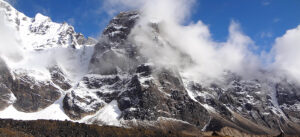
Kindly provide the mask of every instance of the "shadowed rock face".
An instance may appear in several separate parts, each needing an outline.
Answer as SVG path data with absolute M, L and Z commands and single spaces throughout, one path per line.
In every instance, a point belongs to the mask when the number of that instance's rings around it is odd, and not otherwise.
M 51 76 L 51 80 L 62 89 L 65 90 L 67 90 L 71 88 L 71 84 L 70 86 L 69 81 L 70 80 L 66 79 L 65 75 L 58 66 L 56 66 L 49 68 L 49 69 Z
M 78 119 L 76 120 L 83 118 L 84 116 L 93 114 L 98 110 L 103 107 L 104 104 L 96 99 L 94 99 L 90 96 L 85 96 L 85 98 L 83 98 L 77 95 L 76 94 L 74 91 L 71 91 L 71 93 L 69 93 L 65 96 L 63 101 L 63 105 L 65 112 L 69 117 L 73 119 Z M 89 105 L 89 109 L 82 108 L 82 105 L 77 105 L 80 103 L 82 103 L 87 106 Z
M 194 101 L 190 98 L 180 82 L 180 78 L 175 75 L 171 72 L 165 70 L 162 72 L 156 72 L 158 76 L 154 76 L 154 78 L 144 82 L 146 83 L 141 83 L 142 76 L 136 76 L 132 77 L 128 90 L 124 91 L 118 98 L 119 107 L 122 111 L 122 117 L 127 120 L 135 119 L 148 120 L 157 120 L 158 117 L 165 117 L 178 119 L 183 120 L 198 126 L 202 127 L 207 123 L 209 119 L 208 112 L 198 103 Z M 165 83 L 156 82 L 155 79 L 157 79 L 160 81 Z M 163 85 L 168 82 L 168 85 Z
M 10 71 L 7 66 L 3 59 L 1 57 L 0 60 L 0 75 L 1 73 L 0 78 L 0 83 L 6 84 L 5 85 L 9 88 L 13 87 L 12 86 L 12 83 L 13 79 L 11 75 Z
M 203 128 L 209 119 L 209 115 L 206 109 L 197 102 L 191 99 L 188 95 L 181 80 L 179 73 L 177 71 L 148 65 L 143 58 L 141 59 L 139 52 L 135 45 L 129 42 L 127 38 L 132 28 L 133 28 L 139 17 L 139 12 L 124 12 L 115 17 L 110 23 L 103 33 L 103 38 L 95 47 L 95 51 L 90 63 L 89 70 L 90 70 L 89 75 L 85 76 L 82 81 L 83 84 L 81 85 L 65 97 L 64 102 L 64 108 L 68 115 L 73 118 L 78 118 L 91 112 L 95 112 L 100 109 L 102 105 L 88 105 L 90 104 L 94 104 L 94 102 L 86 103 L 86 106 L 90 106 L 92 111 L 85 111 L 84 107 L 77 107 L 83 104 L 82 100 L 80 104 L 73 103 L 78 101 L 78 97 L 81 93 L 80 89 L 85 88 L 85 91 L 92 90 L 97 90 L 91 94 L 89 101 L 97 101 L 102 100 L 103 105 L 109 103 L 113 100 L 117 100 L 119 109 L 122 111 L 120 119 L 131 120 L 135 119 L 140 120 L 147 120 L 154 121 L 161 117 L 165 117 L 183 120 L 191 123 L 200 128 Z M 109 90 L 109 93 L 104 93 L 103 90 Z M 95 94 L 98 98 L 93 98 Z M 73 114 L 67 113 L 72 111 Z
M 89 73 L 94 74 L 102 74 L 104 75 L 117 74 L 119 68 L 123 71 L 128 71 L 126 72 L 135 71 L 136 64 L 139 64 L 139 60 L 136 58 L 138 53 L 136 47 L 133 46 L 133 44 L 127 41 L 127 38 L 139 17 L 138 12 L 125 12 L 121 13 L 110 21 L 110 23 L 103 33 L 100 42 L 95 45 L 95 51 L 91 59 L 89 67 Z
M 298 86 L 294 84 L 284 83 L 278 83 L 276 86 L 276 96 L 278 100 L 278 104 L 281 105 L 287 104 L 288 105 L 293 105 L 298 102 L 300 102 L 300 87 L 298 87 Z
M 111 42 L 120 43 L 126 41 L 132 29 L 139 18 L 139 16 L 140 16 L 138 11 L 130 11 L 128 12 L 122 12 L 111 20 L 109 24 L 105 29 L 103 32 L 103 35 L 107 36 L 108 38 Z M 122 46 L 124 45 L 120 45 L 118 46 Z
M 1 94 L 0 99 L 1 103 L 0 108 L 3 109 L 7 107 L 8 105 L 13 104 L 16 109 L 20 111 L 29 112 L 34 112 L 43 109 L 52 104 L 60 97 L 60 93 L 57 88 L 56 88 L 49 82 L 40 82 L 26 75 L 15 75 L 15 79 L 13 79 L 11 74 L 5 63 L 1 58 L 0 61 L 0 92 Z
M 13 103 L 12 97 L 10 96 L 12 96 L 12 92 L 11 91 L 6 85 L 2 84 L 0 84 L 0 96 L 1 94 L 0 99 L 0 105 L 1 103 L 0 108 L 0 110 L 2 110 L 9 106 L 9 105 Z
M 213 107 L 216 112 L 206 129 L 209 130 L 219 130 L 223 127 L 227 126 L 236 128 L 247 133 L 258 134 L 268 134 L 275 135 L 281 132 L 288 134 L 299 134 L 300 130 L 299 121 L 295 112 L 300 112 L 292 105 L 297 105 L 298 101 L 290 98 L 289 100 L 284 100 L 280 94 L 289 95 L 296 95 L 295 90 L 298 86 L 287 84 L 286 82 L 282 81 L 280 89 L 278 83 L 268 83 L 264 81 L 254 80 L 247 81 L 236 79 L 230 82 L 226 87 L 214 85 L 209 88 L 206 87 L 196 88 L 198 85 L 191 83 L 189 90 L 195 93 L 202 93 L 195 98 L 203 104 L 207 104 Z M 289 108 L 286 104 L 290 104 Z
M 12 91 L 17 99 L 15 103 L 13 104 L 16 109 L 21 111 L 30 112 L 34 112 L 45 108 L 54 103 L 60 96 L 61 95 L 58 89 L 53 86 L 49 81 L 45 82 L 38 82 L 31 78 L 27 76 L 17 76 L 17 77 L 13 84 Z
M 5 62 L 0 58 L 0 90 L 0 110 L 2 110 L 9 106 L 12 102 L 13 104 L 12 95 L 12 91 L 10 90 L 12 86 L 12 83 L 13 79 L 8 68 L 7 67 Z
M 116 100 L 121 113 L 119 118 L 125 120 L 144 120 L 155 121 L 160 117 L 164 117 L 176 119 L 184 121 L 199 129 L 216 131 L 226 127 L 232 127 L 246 133 L 259 134 L 270 134 L 275 135 L 284 132 L 288 134 L 296 134 L 300 133 L 299 122 L 299 109 L 293 108 L 297 106 L 299 99 L 298 95 L 300 90 L 295 85 L 272 83 L 272 82 L 256 80 L 244 80 L 234 74 L 229 74 L 225 85 L 213 84 L 210 86 L 205 87 L 198 83 L 182 78 L 176 68 L 168 68 L 154 65 L 148 62 L 146 57 L 142 55 L 137 47 L 127 39 L 132 28 L 139 18 L 139 12 L 124 12 L 115 17 L 110 23 L 103 33 L 102 40 L 96 44 L 94 53 L 89 66 L 89 74 L 80 82 L 79 86 L 74 88 L 73 97 L 67 95 L 64 100 L 65 104 L 65 111 L 70 111 L 79 116 L 97 112 L 101 108 L 112 101 Z M 84 99 L 78 105 L 75 100 L 81 100 L 75 97 L 81 95 L 83 86 L 85 91 L 90 92 L 88 97 L 91 102 L 81 106 Z M 159 34 L 159 28 L 154 26 L 154 30 Z M 86 111 L 84 106 L 89 107 L 89 111 Z M 73 114 L 69 113 L 68 115 L 74 118 Z

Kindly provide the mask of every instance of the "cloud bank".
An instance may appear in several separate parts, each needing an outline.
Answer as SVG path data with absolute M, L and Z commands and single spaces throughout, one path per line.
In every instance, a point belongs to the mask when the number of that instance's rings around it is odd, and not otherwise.
M 190 8 L 195 4 L 195 1 L 183 0 L 174 1 L 170 0 L 164 0 L 162 1 L 148 1 L 141 7 L 142 15 L 140 22 L 136 25 L 137 26 L 131 33 L 133 41 L 139 46 L 142 46 L 142 53 L 152 59 L 153 62 L 160 65 L 175 66 L 194 78 L 193 79 L 199 80 L 203 83 L 210 83 L 217 80 L 222 81 L 223 75 L 228 71 L 240 74 L 246 77 L 245 72 L 253 71 L 257 71 L 259 63 L 256 56 L 252 54 L 251 49 L 255 47 L 254 43 L 251 38 L 243 34 L 239 24 L 233 20 L 228 30 L 229 34 L 228 38 L 226 42 L 215 42 L 212 38 L 208 26 L 203 23 L 204 22 L 199 21 L 195 23 L 188 23 L 188 25 L 182 25 L 191 14 Z M 156 32 L 153 28 L 157 28 Z
M 5 15 L 3 11 L 0 10 L 0 31 L 1 29 L 0 36 L 0 57 L 8 58 L 12 60 L 13 61 L 17 61 L 21 60 L 23 56 L 22 53 L 21 49 L 19 47 L 19 40 L 16 34 L 16 33 L 12 27 L 7 25 L 8 23 L 6 22 L 7 20 Z
M 228 29 L 229 33 L 227 40 L 224 42 L 217 42 L 212 39 L 208 26 L 200 21 L 194 23 L 188 21 L 193 8 L 197 1 L 193 0 L 118 0 L 106 1 L 106 8 L 114 11 L 118 11 L 134 9 L 139 9 L 142 15 L 140 20 L 134 29 L 132 30 L 130 38 L 136 45 L 141 47 L 141 52 L 150 58 L 153 63 L 165 66 L 175 66 L 181 69 L 182 72 L 186 72 L 190 75 L 203 82 L 211 82 L 217 80 L 221 81 L 226 72 L 232 72 L 247 78 L 258 78 L 262 76 L 263 71 L 277 71 L 273 74 L 283 74 L 300 82 L 300 57 L 298 53 L 300 50 L 300 27 L 288 31 L 284 36 L 277 38 L 274 45 L 271 53 L 258 54 L 253 52 L 256 48 L 255 42 L 248 36 L 243 33 L 239 23 L 232 21 Z M 267 61 L 271 58 L 271 62 Z
M 279 75 L 283 75 L 294 81 L 300 82 L 300 57 L 298 52 L 300 51 L 300 25 L 296 28 L 287 31 L 282 37 L 276 38 L 275 43 L 270 53 L 264 53 L 264 55 L 256 54 L 252 51 L 256 48 L 255 42 L 250 37 L 243 33 L 240 24 L 236 21 L 232 21 L 228 29 L 229 34 L 227 40 L 223 42 L 217 42 L 212 39 L 208 25 L 204 24 L 202 21 L 194 22 L 189 22 L 189 18 L 192 12 L 193 6 L 198 1 L 194 0 L 105 0 L 103 9 L 107 9 L 108 14 L 114 14 L 119 11 L 137 9 L 141 10 L 141 17 L 135 28 L 131 31 L 130 40 L 140 47 L 142 54 L 150 58 L 150 61 L 159 66 L 177 68 L 187 76 L 203 83 L 210 83 L 214 81 L 222 81 L 225 75 L 229 72 L 235 73 L 249 79 L 257 78 L 261 76 L 263 71 L 269 71 Z M 18 44 L 18 38 L 14 31 L 6 25 L 4 17 L 1 12 L 0 17 L 0 56 L 16 61 L 21 60 L 24 53 Z M 60 54 L 66 52 L 54 50 L 51 52 L 43 53 L 44 60 L 48 60 L 53 53 Z M 62 55 L 57 56 L 54 60 L 61 62 L 66 62 L 69 58 Z M 43 61 L 36 57 L 41 55 L 31 55 L 32 63 L 38 64 Z M 53 62 L 52 58 L 46 62 Z M 41 66 L 49 65 L 47 63 Z
M 296 80 L 300 83 L 300 24 L 299 26 L 293 29 L 288 30 L 282 37 L 276 38 L 275 43 L 272 49 L 271 53 L 274 58 L 274 61 L 272 65 L 273 69 L 275 69 L 279 71 L 284 73 L 294 80 Z

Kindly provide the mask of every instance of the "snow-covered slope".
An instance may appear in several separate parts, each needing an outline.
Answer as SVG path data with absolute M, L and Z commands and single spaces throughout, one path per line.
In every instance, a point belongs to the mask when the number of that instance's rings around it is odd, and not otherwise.
M 74 28 L 66 23 L 58 23 L 52 22 L 50 18 L 39 13 L 33 18 L 28 17 L 22 13 L 18 11 L 5 1 L 0 0 L 0 18 L 1 26 L 0 59 L 4 61 L 1 64 L 6 75 L 1 75 L 1 83 L 4 84 L 4 89 L 8 88 L 10 92 L 13 96 L 9 98 L 2 98 L 4 102 L 9 102 L 10 106 L 5 105 L 6 109 L 0 112 L 1 118 L 11 118 L 28 120 L 33 119 L 61 119 L 59 120 L 69 119 L 64 113 L 62 109 L 62 100 L 68 89 L 82 77 L 86 73 L 89 61 L 93 52 L 93 47 L 97 40 L 90 38 L 86 39 L 82 34 L 75 32 Z
M 188 123 L 190 129 L 195 128 L 199 130 L 219 130 L 223 127 L 229 126 L 244 132 L 255 134 L 270 134 L 275 135 L 281 132 L 288 134 L 299 134 L 300 129 L 297 108 L 298 104 L 299 86 L 283 79 L 278 81 L 274 81 L 275 74 L 272 72 L 259 72 L 262 77 L 244 79 L 243 77 L 231 72 L 224 72 L 224 80 L 222 83 L 218 82 L 208 84 L 194 79 L 194 74 L 190 74 L 179 67 L 160 65 L 153 61 L 153 56 L 148 56 L 142 53 L 144 49 L 138 46 L 139 43 L 133 39 L 132 31 L 141 31 L 141 34 L 153 41 L 147 43 L 153 43 L 152 51 L 160 52 L 161 48 L 165 48 L 171 50 L 175 49 L 159 29 L 164 26 L 158 21 L 152 21 L 146 22 L 149 31 L 144 30 L 143 26 L 139 24 L 135 25 L 139 19 L 139 12 L 123 12 L 111 20 L 110 23 L 103 33 L 102 38 L 95 47 L 94 53 L 89 66 L 89 74 L 85 75 L 78 87 L 74 87 L 73 92 L 67 94 L 64 100 L 64 111 L 73 119 L 81 119 L 100 124 L 109 124 L 113 123 L 124 126 L 133 125 L 145 126 L 154 125 L 153 121 L 160 123 L 159 118 L 166 118 L 169 124 L 175 121 L 178 124 Z M 117 103 L 119 106 L 111 110 L 110 114 L 119 119 L 119 123 L 115 123 L 113 118 L 110 123 L 103 119 L 107 113 L 107 108 L 112 108 L 112 103 Z M 191 64 L 189 56 L 177 50 L 177 53 L 183 55 L 181 60 Z M 178 127 L 178 130 L 185 130 Z
M 83 35 L 74 31 L 74 28 L 66 23 L 58 23 L 52 22 L 50 18 L 39 13 L 33 18 L 28 17 L 15 9 L 7 3 L 1 0 L 1 13 L 4 14 L 7 21 L 7 25 L 15 29 L 17 32 L 20 44 L 23 49 L 30 50 L 36 50 L 47 49 L 55 47 L 70 47 L 79 48 L 83 46 L 83 44 L 86 40 Z

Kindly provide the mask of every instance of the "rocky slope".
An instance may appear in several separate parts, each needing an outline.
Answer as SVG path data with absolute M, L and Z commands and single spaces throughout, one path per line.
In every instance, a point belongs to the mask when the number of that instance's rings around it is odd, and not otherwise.
M 140 18 L 140 13 L 135 11 L 123 12 L 112 19 L 104 31 L 99 41 L 93 47 L 93 40 L 84 38 L 82 34 L 74 32 L 74 28 L 65 23 L 61 24 L 52 22 L 49 18 L 37 13 L 36 18 L 30 18 L 19 12 L 5 2 L 0 1 L 0 7 L 7 20 L 7 24 L 14 30 L 19 38 L 18 43 L 23 54 L 34 56 L 25 57 L 17 63 L 11 61 L 8 57 L 3 55 L 0 61 L 0 103 L 0 118 L 11 118 L 25 120 L 46 119 L 71 120 L 91 124 L 120 126 L 125 127 L 136 127 L 172 129 L 183 133 L 188 132 L 194 135 L 200 134 L 200 131 L 219 131 L 231 135 L 238 130 L 248 134 L 265 135 L 277 135 L 281 133 L 292 135 L 300 135 L 300 86 L 288 80 L 283 80 L 276 82 L 267 78 L 253 79 L 245 79 L 233 73 L 226 73 L 224 83 L 213 83 L 205 85 L 193 80 L 184 74 L 180 68 L 157 65 L 147 56 L 142 53 L 141 49 L 131 37 L 132 29 L 138 30 L 143 28 L 137 24 Z M 152 30 L 148 36 L 158 45 L 152 48 L 161 48 L 158 46 L 171 46 L 160 32 L 161 23 L 148 21 L 148 27 Z M 37 58 L 46 58 L 42 61 L 49 62 L 45 65 L 35 64 Z M 183 55 L 183 62 L 192 63 L 191 59 L 183 53 L 178 53 Z M 272 72 L 261 72 L 266 77 L 273 76 Z M 52 54 L 57 55 L 53 58 Z
M 14 136 L 23 137 L 36 137 L 59 136 L 65 136 L 88 137 L 144 137 L 154 137 L 158 136 L 171 137 L 193 137 L 187 134 L 178 133 L 174 131 L 168 131 L 158 130 L 139 128 L 133 128 L 129 129 L 117 127 L 101 126 L 93 125 L 89 125 L 77 123 L 73 123 L 68 121 L 48 121 L 44 120 L 30 121 L 24 121 L 4 120 L 0 120 L 0 136 L 11 137 L 16 137 Z
M 66 113 L 73 119 L 79 119 L 87 115 L 96 113 L 95 115 L 87 119 L 88 122 L 102 124 L 113 124 L 117 125 L 126 123 L 131 120 L 150 121 L 160 121 L 161 118 L 166 118 L 167 121 L 175 121 L 183 123 L 187 122 L 191 126 L 200 130 L 215 131 L 227 126 L 235 128 L 246 133 L 259 134 L 268 134 L 275 135 L 283 132 L 287 134 L 299 134 L 299 128 L 298 119 L 296 114 L 298 110 L 297 85 L 284 81 L 278 83 L 265 79 L 244 80 L 234 74 L 230 73 L 226 76 L 226 83 L 221 85 L 212 83 L 210 86 L 204 86 L 183 76 L 176 68 L 168 68 L 155 65 L 139 52 L 139 47 L 132 43 L 128 37 L 139 17 L 139 12 L 123 12 L 113 19 L 103 33 L 102 40 L 96 44 L 94 53 L 89 66 L 89 72 L 72 92 L 67 94 L 64 100 L 64 108 Z M 113 104 L 117 104 L 113 113 L 117 113 L 115 119 L 107 120 L 107 116 L 100 113 L 108 105 Z M 157 29 L 156 24 L 149 22 L 153 29 Z M 142 122 L 136 125 L 147 124 Z
M 13 104 L 13 109 L 22 112 L 36 112 L 42 110 L 56 102 L 60 97 L 64 96 L 64 92 L 71 88 L 72 84 L 79 75 L 84 72 L 85 67 L 78 67 L 86 65 L 93 51 L 93 45 L 97 41 L 90 38 L 86 39 L 83 35 L 74 31 L 74 28 L 66 23 L 61 24 L 52 22 L 50 18 L 42 15 L 38 14 L 33 18 L 28 17 L 19 12 L 6 2 L 0 1 L 1 22 L 6 33 L 11 35 L 13 41 L 6 42 L 4 38 L 0 46 L 7 46 L 7 52 L 13 50 L 14 56 L 18 56 L 20 58 L 12 58 L 12 56 L 4 54 L 6 51 L 2 52 L 0 57 L 1 77 L 1 98 L 1 111 L 10 105 L 8 104 Z

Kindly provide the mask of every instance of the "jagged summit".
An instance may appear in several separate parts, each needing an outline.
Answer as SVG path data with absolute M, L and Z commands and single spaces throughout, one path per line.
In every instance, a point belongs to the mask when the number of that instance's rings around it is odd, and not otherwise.
M 52 21 L 49 17 L 45 16 L 40 13 L 37 13 L 34 19 L 34 22 L 51 22 Z
M 20 39 L 20 43 L 25 49 L 32 50 L 36 50 L 47 49 L 59 46 L 60 47 L 66 47 L 71 46 L 75 48 L 80 48 L 81 45 L 85 45 L 84 42 L 88 41 L 82 34 L 76 33 L 73 27 L 66 23 L 61 23 L 63 24 L 53 22 L 50 18 L 39 13 L 33 18 L 28 17 L 22 13 L 21 13 L 4 1 L 0 1 L 0 6 L 2 14 L 4 14 L 8 25 L 12 27 L 16 32 Z M 90 39 L 89 42 L 93 42 Z M 89 43 L 92 45 L 93 43 Z
M 285 82 L 279 83 L 263 80 L 244 80 L 240 77 L 230 73 L 226 76 L 228 86 L 213 84 L 210 86 L 205 86 L 184 76 L 175 69 L 165 68 L 154 65 L 149 61 L 148 56 L 143 56 L 135 44 L 128 37 L 133 28 L 132 24 L 137 22 L 139 18 L 137 12 L 130 13 L 121 13 L 113 19 L 103 33 L 105 39 L 96 44 L 94 53 L 90 63 L 89 74 L 84 77 L 83 81 L 73 93 L 68 95 L 64 102 L 81 102 L 80 104 L 72 103 L 66 103 L 65 106 L 73 106 L 80 111 L 73 111 L 69 115 L 75 118 L 79 118 L 87 114 L 96 113 L 94 117 L 89 119 L 89 122 L 96 121 L 95 123 L 108 124 L 102 117 L 101 113 L 97 114 L 97 110 L 103 111 L 101 108 L 110 104 L 116 100 L 118 105 L 115 112 L 120 112 L 120 114 L 116 113 L 117 117 L 111 121 L 138 119 L 142 120 L 157 121 L 162 117 L 181 120 L 189 123 L 202 130 L 219 130 L 223 127 L 229 126 L 245 132 L 257 134 L 271 134 L 275 135 L 279 133 L 283 130 L 285 133 L 296 134 L 299 132 L 299 126 L 295 120 L 298 116 L 294 115 L 295 109 L 298 104 L 298 100 L 293 100 L 288 110 L 284 104 L 289 102 L 282 103 L 280 97 L 282 93 L 278 85 L 284 84 Z M 92 100 L 85 105 L 80 101 L 80 96 L 84 93 L 82 91 L 88 91 L 88 98 L 92 98 Z M 162 41 L 164 36 L 160 36 L 158 28 L 150 24 L 154 31 L 155 37 L 159 37 Z M 286 87 L 284 92 L 287 93 L 291 90 Z M 161 46 L 166 46 L 164 42 L 160 42 Z M 72 107 L 66 107 L 69 113 Z M 91 110 L 85 111 L 87 105 Z M 103 100 L 97 105 L 98 100 Z M 92 106 L 87 104 L 93 104 Z
M 39 13 L 33 18 L 28 17 L 14 8 L 6 2 L 1 0 L 0 3 L 1 22 L 6 32 L 11 41 L 1 41 L 0 46 L 2 46 L 7 48 L 8 51 L 13 50 L 13 54 L 21 57 L 15 60 L 5 54 L 0 54 L 2 72 L 0 77 L 1 89 L 1 102 L 8 102 L 1 104 L 1 110 L 5 110 L 0 113 L 2 118 L 29 119 L 69 119 L 61 109 L 62 105 L 59 105 L 66 91 L 71 88 L 72 84 L 82 77 L 81 76 L 86 71 L 89 60 L 93 51 L 93 47 L 96 42 L 97 41 L 91 38 L 86 39 L 81 33 L 76 33 L 73 27 L 66 23 L 54 23 L 50 18 Z M 8 45 L 12 43 L 15 45 Z M 29 112 L 36 112 L 34 113 L 27 113 Z
M 95 45 L 95 51 L 91 60 L 89 68 L 90 73 L 108 74 L 117 73 L 118 69 L 129 69 L 135 64 L 139 61 L 135 59 L 136 53 L 135 48 L 133 44 L 127 41 L 127 38 L 130 33 L 131 29 L 133 28 L 139 17 L 139 13 L 135 11 L 130 12 L 123 12 L 118 15 L 110 21 L 109 25 L 104 29 L 101 41 Z

